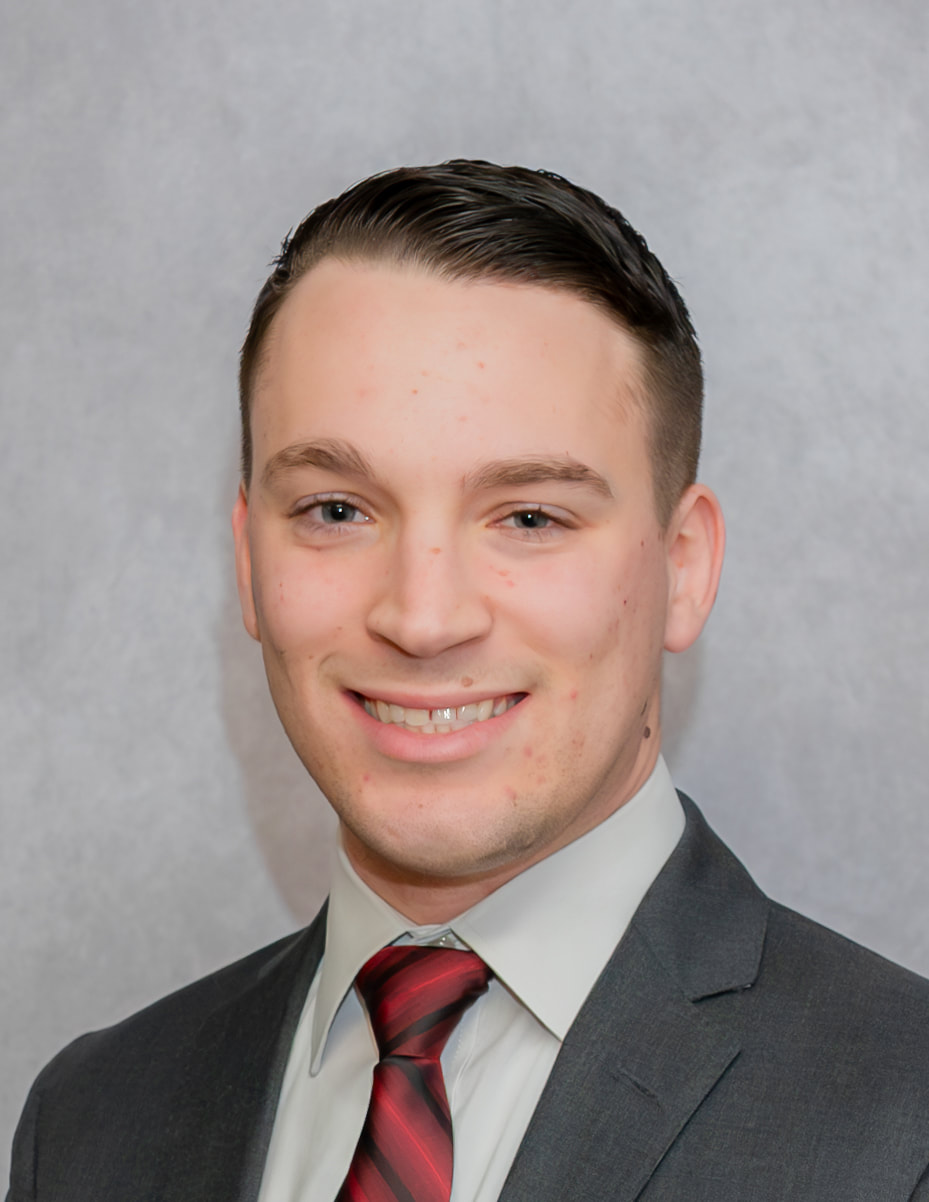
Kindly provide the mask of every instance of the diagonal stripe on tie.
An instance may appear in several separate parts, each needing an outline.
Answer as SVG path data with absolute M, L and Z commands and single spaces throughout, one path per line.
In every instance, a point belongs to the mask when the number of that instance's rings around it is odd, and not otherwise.
M 356 983 L 370 1016 L 380 1056 L 374 1071 L 369 1109 L 350 1168 L 335 1202 L 449 1202 L 453 1167 L 452 1125 L 440 1060 L 446 1041 L 465 1010 L 486 990 L 491 972 L 475 953 L 446 948 L 388 947 L 371 958 L 358 975 Z

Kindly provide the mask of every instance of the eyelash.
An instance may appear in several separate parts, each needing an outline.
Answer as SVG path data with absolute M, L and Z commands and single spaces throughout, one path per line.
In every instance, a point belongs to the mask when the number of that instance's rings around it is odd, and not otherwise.
M 299 503 L 292 512 L 291 516 L 295 519 L 306 519 L 315 531 L 325 531 L 327 535 L 338 537 L 340 528 L 364 525 L 372 520 L 364 510 L 358 499 L 346 494 L 328 494 L 311 498 Z M 363 522 L 348 521 L 340 522 L 324 522 L 318 516 L 314 519 L 313 515 L 319 513 L 324 507 L 341 505 L 348 509 L 353 510 L 364 518 Z
M 315 532 L 325 532 L 325 536 L 342 537 L 342 528 L 366 525 L 372 521 L 359 499 L 348 494 L 327 494 L 306 499 L 293 508 L 291 516 L 295 520 L 304 519 L 312 526 Z M 541 505 L 529 504 L 514 507 L 500 517 L 495 519 L 493 524 L 503 527 L 521 535 L 525 541 L 541 542 L 550 539 L 560 530 L 572 528 L 572 523 Z M 314 516 L 326 506 L 342 505 L 362 516 L 363 521 L 325 522 Z M 538 527 L 504 526 L 509 520 L 529 516 L 545 519 L 546 525 Z
M 515 518 L 527 516 L 539 517 L 546 520 L 546 525 L 539 527 L 519 527 L 513 526 L 508 528 L 519 532 L 528 541 L 545 541 L 553 536 L 557 531 L 570 528 L 570 524 L 566 519 L 560 518 L 539 504 L 519 507 L 510 510 L 500 521 L 505 522 Z

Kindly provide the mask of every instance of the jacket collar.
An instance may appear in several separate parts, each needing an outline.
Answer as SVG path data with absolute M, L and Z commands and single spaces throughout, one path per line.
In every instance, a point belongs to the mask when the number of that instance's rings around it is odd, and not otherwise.
M 150 1195 L 195 1200 L 215 1198 L 230 1202 L 253 1202 L 257 1199 L 284 1071 L 305 996 L 324 952 L 325 906 L 309 928 L 282 942 L 276 954 L 260 962 L 253 975 L 243 975 L 241 984 L 218 1002 L 198 1033 L 190 1071 L 167 1111 L 166 1153 L 157 1173 L 165 1187 Z
M 566 1197 L 633 1202 L 681 1130 L 741 1049 L 737 1037 L 698 1004 L 701 999 L 750 987 L 757 978 L 769 904 L 738 861 L 711 832 L 692 802 L 682 796 L 688 825 L 679 845 L 655 882 L 567 1036 L 501 1194 L 500 1202 L 555 1202 Z

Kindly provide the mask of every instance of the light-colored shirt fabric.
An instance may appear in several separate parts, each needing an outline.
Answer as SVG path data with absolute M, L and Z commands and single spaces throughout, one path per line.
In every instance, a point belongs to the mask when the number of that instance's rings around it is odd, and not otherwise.
M 452 922 L 438 927 L 416 927 L 361 882 L 339 846 L 334 859 L 324 958 L 306 998 L 287 1066 L 258 1202 L 330 1202 L 345 1178 L 366 1114 L 377 1051 L 364 1008 L 352 986 L 359 968 L 379 949 L 394 942 L 439 943 L 472 948 L 495 973 L 487 992 L 467 1011 L 448 1041 L 442 1059 L 454 1130 L 454 1176 L 451 1202 L 496 1202 L 565 1035 L 644 896 L 678 842 L 685 820 L 664 761 L 660 757 L 651 777 L 633 798 L 596 828 L 520 874 Z

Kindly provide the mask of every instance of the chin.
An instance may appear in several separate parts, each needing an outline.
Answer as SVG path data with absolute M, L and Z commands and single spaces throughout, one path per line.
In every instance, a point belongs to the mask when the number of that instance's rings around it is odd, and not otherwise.
M 552 832 L 532 820 L 532 810 L 521 816 L 509 810 L 510 823 L 500 823 L 500 812 L 466 812 L 447 815 L 446 821 L 432 819 L 426 826 L 423 821 L 423 811 L 429 808 L 424 802 L 421 810 L 418 805 L 408 822 L 398 821 L 395 814 L 389 819 L 382 812 L 379 816 L 342 813 L 340 817 L 351 834 L 355 851 L 371 863 L 378 861 L 399 876 L 462 881 L 494 874 L 510 865 L 516 868 L 541 853 L 552 837 Z

